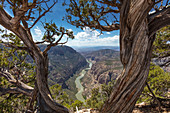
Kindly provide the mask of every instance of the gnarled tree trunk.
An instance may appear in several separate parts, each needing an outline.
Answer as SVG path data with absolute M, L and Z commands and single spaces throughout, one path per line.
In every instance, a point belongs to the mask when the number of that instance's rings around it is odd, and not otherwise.
M 18 23 L 16 24 L 18 25 L 11 23 L 11 21 L 12 17 L 5 12 L 1 7 L 0 9 L 0 24 L 7 29 L 13 32 L 22 40 L 26 47 L 27 52 L 29 53 L 31 57 L 35 60 L 36 66 L 36 81 L 39 94 L 38 96 L 39 104 L 40 105 L 38 111 L 38 112 L 43 113 L 67 113 L 69 112 L 68 109 L 61 105 L 55 102 L 52 98 L 51 94 L 49 90 L 47 81 L 48 73 L 48 61 L 47 54 L 43 54 L 43 53 L 39 48 L 33 41 L 33 39 L 29 29 L 26 29 Z M 17 25 L 17 29 L 16 27 Z
M 30 34 L 21 27 L 16 32 L 21 39 L 22 39 L 24 43 L 29 49 L 29 53 L 35 61 L 36 65 L 36 81 L 38 89 L 39 94 L 38 95 L 37 99 L 39 100 L 39 107 L 38 111 L 41 113 L 50 113 L 48 112 L 55 113 L 67 113 L 69 112 L 68 109 L 61 105 L 55 102 L 54 101 L 52 98 L 51 93 L 50 93 L 47 80 L 48 76 L 48 59 L 47 54 L 43 54 L 43 53 L 35 44 L 32 40 L 28 40 L 32 38 L 29 38 Z
M 37 110 L 41 113 L 66 113 L 70 112 L 66 108 L 59 104 L 52 101 L 50 100 L 53 100 L 50 92 L 48 86 L 48 81 L 47 83 L 48 75 L 48 59 L 47 54 L 42 54 L 42 55 L 35 59 L 36 65 L 37 66 L 36 73 L 37 85 L 40 91 L 39 92 L 38 96 L 39 110 Z
M 152 50 L 152 46 L 154 39 L 154 37 L 149 37 L 149 31 L 148 26 L 147 15 L 151 8 L 153 4 L 152 0 L 127 0 L 123 2 L 120 13 L 120 51 L 121 61 L 124 67 L 122 73 L 117 80 L 117 81 L 109 99 L 102 109 L 102 113 L 127 113 L 132 112 L 133 109 L 135 104 L 145 85 L 146 80 L 148 75 Z

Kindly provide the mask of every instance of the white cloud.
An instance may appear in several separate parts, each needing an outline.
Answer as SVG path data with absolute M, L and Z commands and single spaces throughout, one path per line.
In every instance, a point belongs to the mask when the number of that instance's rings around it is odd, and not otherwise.
M 79 32 L 75 35 L 75 39 L 80 39 L 84 40 L 88 39 L 99 38 L 100 33 L 98 31 L 90 29 L 91 28 L 87 27 L 83 29 L 84 31 L 83 32 Z
M 37 36 L 38 37 L 42 36 L 42 32 L 37 25 L 35 29 L 34 28 L 35 33 Z
M 95 30 L 90 30 L 92 29 L 85 27 L 87 28 L 82 30 L 84 30 L 83 32 L 79 32 L 75 35 L 75 39 L 71 40 L 68 41 L 67 45 L 70 46 L 118 46 L 119 44 L 119 37 L 120 36 L 116 35 L 112 37 L 107 37 L 101 38 L 101 36 L 99 32 Z
M 74 31 L 71 29 L 66 29 L 69 31 Z
M 106 34 L 112 34 L 110 32 L 106 32 Z
M 42 39 L 43 35 L 43 33 L 41 29 L 37 26 L 35 27 L 37 28 L 32 29 L 33 40 L 34 39 L 36 41 L 40 41 Z
M 69 46 L 119 46 L 119 37 L 120 36 L 116 35 L 112 37 L 98 38 L 98 39 L 84 40 L 68 40 L 70 41 L 66 44 Z

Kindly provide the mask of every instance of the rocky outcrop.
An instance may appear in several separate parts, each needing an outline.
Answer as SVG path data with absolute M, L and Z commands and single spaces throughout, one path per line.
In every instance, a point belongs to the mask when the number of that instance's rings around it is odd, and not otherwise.
M 170 56 L 166 56 L 168 57 L 160 58 L 153 58 L 152 61 L 154 64 L 160 66 L 164 71 L 169 72 L 170 72 L 170 65 L 169 67 L 170 63 Z
M 100 50 L 92 52 L 87 52 L 85 53 L 84 51 L 83 56 L 84 56 L 88 59 L 90 59 L 94 61 L 98 61 L 96 62 L 101 61 L 109 59 L 114 59 L 112 58 L 116 59 L 115 58 L 119 59 L 119 52 L 111 49 L 103 49 L 101 50 Z
M 49 78 L 48 80 L 50 85 L 56 84 L 57 83 L 61 85 L 62 85 L 63 88 L 68 88 L 68 87 L 65 82 L 66 81 L 75 73 L 89 64 L 87 62 L 86 60 L 80 53 L 76 52 L 73 48 L 66 46 L 56 46 L 52 48 L 51 48 L 48 53 L 49 61 Z M 43 50 L 45 47 L 45 45 L 41 45 L 40 48 L 41 49 Z
M 112 65 L 106 65 L 105 62 L 98 62 L 94 64 L 89 72 L 89 76 L 90 76 L 95 80 L 93 81 L 98 81 L 96 82 L 102 84 L 106 83 L 106 84 L 110 81 L 112 80 L 110 79 L 116 79 L 116 78 L 120 72 L 122 70 L 113 69 L 115 68 L 117 68 L 115 67 L 119 65 L 115 65 L 117 64 L 115 63 L 120 61 L 114 61 L 116 62 Z
M 122 65 L 119 59 L 119 52 L 117 51 L 106 49 L 105 50 L 101 50 L 89 53 L 84 54 L 85 57 L 93 62 L 93 66 L 92 67 L 84 77 L 82 80 L 83 86 L 85 87 L 85 91 L 84 91 L 83 95 L 89 95 L 92 88 L 99 87 L 100 87 L 101 84 L 108 84 L 109 81 L 114 80 L 115 80 L 120 73 L 121 73 L 122 69 Z

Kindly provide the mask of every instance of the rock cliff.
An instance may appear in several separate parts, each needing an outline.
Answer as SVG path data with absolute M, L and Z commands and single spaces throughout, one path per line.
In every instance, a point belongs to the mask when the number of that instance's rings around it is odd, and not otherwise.
M 89 60 L 91 60 L 93 62 L 93 66 L 92 67 L 85 76 L 82 80 L 82 82 L 85 88 L 84 95 L 89 95 L 92 88 L 99 87 L 101 83 L 102 84 L 107 84 L 109 81 L 114 80 L 115 80 L 120 73 L 121 73 L 122 69 L 122 65 L 119 58 L 119 53 L 120 52 L 109 49 L 105 49 L 101 50 L 88 53 L 84 53 L 83 55 Z
M 75 73 L 84 67 L 88 65 L 85 58 L 79 53 L 74 50 L 73 48 L 66 46 L 56 46 L 52 48 L 51 48 L 48 53 L 49 61 L 49 76 L 48 80 L 50 85 L 56 84 L 57 83 L 61 85 L 62 85 L 63 88 L 67 88 L 68 87 L 65 83 L 65 81 L 66 81 Z M 41 45 L 40 48 L 41 49 L 43 50 L 45 47 L 45 45 Z

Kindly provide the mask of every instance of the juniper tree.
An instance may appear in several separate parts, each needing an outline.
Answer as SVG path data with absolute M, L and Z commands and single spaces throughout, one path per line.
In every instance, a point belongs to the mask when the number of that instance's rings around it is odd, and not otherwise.
M 75 26 L 82 28 L 86 26 L 90 27 L 92 29 L 98 29 L 102 31 L 107 31 L 107 32 L 116 30 L 120 30 L 120 39 L 119 37 L 120 45 L 120 59 L 123 65 L 123 70 L 121 75 L 117 79 L 117 81 L 108 100 L 105 104 L 101 110 L 102 113 L 127 113 L 132 112 L 135 104 L 145 85 L 146 80 L 149 72 L 150 63 L 152 51 L 152 46 L 155 39 L 155 35 L 156 31 L 165 26 L 170 25 L 170 13 L 169 0 L 78 0 L 80 1 L 74 0 L 70 0 L 69 8 L 66 10 L 68 14 L 65 19 L 69 23 Z
M 23 50 L 27 52 L 32 57 L 35 62 L 36 67 L 35 86 L 32 92 L 30 93 L 31 95 L 30 103 L 28 103 L 28 110 L 26 111 L 30 111 L 33 112 L 33 105 L 34 101 L 37 101 L 38 107 L 38 112 L 49 113 L 55 112 L 56 113 L 69 113 L 68 109 L 61 105 L 55 102 L 52 98 L 48 85 L 47 81 L 48 75 L 48 51 L 51 47 L 64 44 L 68 42 L 68 38 L 74 39 L 73 33 L 63 27 L 58 28 L 55 23 L 51 22 L 52 23 L 46 23 L 46 21 L 43 25 L 44 30 L 45 30 L 43 38 L 42 36 L 42 41 L 38 42 L 34 40 L 32 35 L 31 30 L 40 20 L 46 13 L 50 12 L 52 8 L 56 5 L 57 1 L 58 0 L 53 0 L 51 3 L 50 0 L 31 0 L 33 1 L 25 0 L 0 0 L 0 25 L 12 32 L 23 42 L 23 45 L 21 46 L 14 45 L 10 43 L 6 42 L 2 42 L 4 45 L 19 50 Z M 38 44 L 41 44 L 46 43 L 47 46 L 46 46 L 45 50 L 41 50 L 38 46 Z M 67 38 L 65 42 L 61 42 L 61 38 L 62 39 L 65 34 Z M 6 10 L 11 10 L 12 14 L 10 15 Z M 5 72 L 8 71 L 7 69 Z
M 22 50 L 18 50 L 14 48 L 8 48 L 4 46 L 0 43 L 0 97 L 0 112 L 21 112 L 26 109 L 26 103 L 30 102 L 29 101 L 29 97 L 31 96 L 31 92 L 33 91 L 34 82 L 35 74 L 34 69 L 34 65 L 26 60 L 28 57 L 28 55 L 26 51 Z M 7 39 L 9 39 L 5 42 L 10 41 L 9 44 L 13 44 L 13 46 L 22 46 L 21 41 L 20 39 L 11 33 L 10 34 L 6 34 L 2 35 L 3 39 L 3 40 Z

